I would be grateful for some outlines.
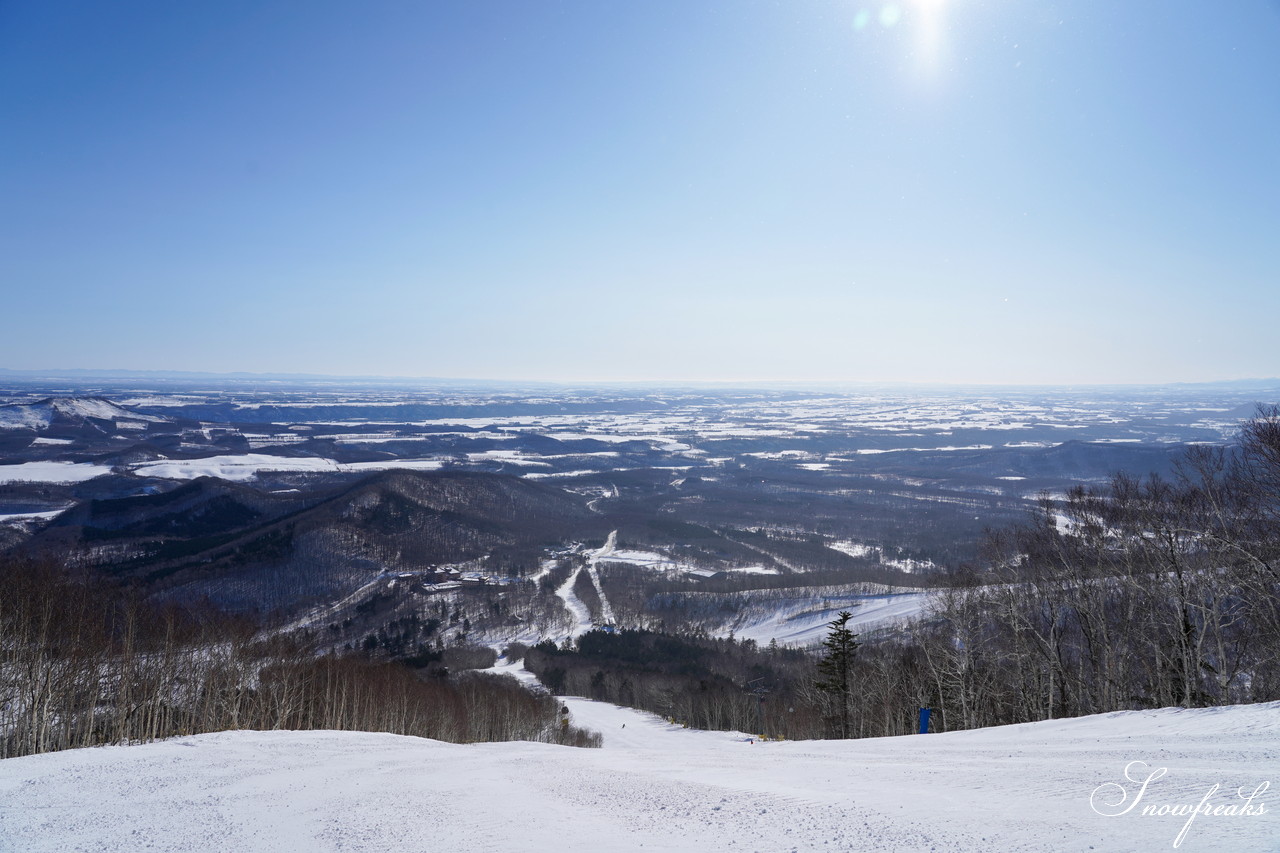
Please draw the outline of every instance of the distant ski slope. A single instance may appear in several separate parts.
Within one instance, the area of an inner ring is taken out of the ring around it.
[[[748,610],[739,613],[732,626],[734,635],[739,639],[753,639],[762,645],[774,640],[784,646],[807,647],[818,645],[829,632],[829,624],[843,611],[848,610],[853,615],[848,627],[858,632],[918,618],[924,613],[928,600],[928,593],[903,591],[880,594],[851,595],[814,601],[811,597],[776,601],[776,609],[768,611]]]
[[[236,732],[181,738],[152,745],[90,749],[0,761],[0,851],[457,851],[633,853],[637,851],[944,851],[956,853],[1171,850],[1185,817],[1101,816],[1090,807],[1090,794],[1106,783],[1123,781],[1125,765],[1138,760],[1169,769],[1144,795],[1146,804],[1198,803],[1214,783],[1223,786],[1211,802],[1224,805],[1264,781],[1280,782],[1280,703],[1219,709],[1134,712],[958,733],[842,742],[751,743],[741,734],[682,730],[645,713],[568,698],[575,720],[605,733],[605,749],[585,750],[526,743],[455,745],[382,734],[323,732]],[[1245,853],[1275,852],[1280,835],[1280,798],[1274,789],[1261,795],[1265,815],[1197,817],[1179,850]]]

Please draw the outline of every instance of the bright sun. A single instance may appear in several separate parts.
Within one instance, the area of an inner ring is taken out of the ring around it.
[[[910,8],[910,17],[914,20],[918,45],[917,49],[920,60],[928,66],[933,66],[938,63],[943,49],[943,37],[946,0],[912,0]]]
[[[939,64],[944,48],[945,19],[949,0],[891,0],[860,7],[854,16],[853,23],[854,29],[861,31],[878,25],[885,30],[894,28],[901,23],[904,29],[909,29],[913,35],[916,43],[914,52],[921,64],[927,68],[932,68]]]

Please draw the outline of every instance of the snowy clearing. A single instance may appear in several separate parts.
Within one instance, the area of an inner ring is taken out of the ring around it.
[[[857,633],[919,618],[924,613],[930,595],[923,591],[836,597],[824,596],[819,602],[810,597],[775,601],[761,607],[747,607],[740,609],[736,618],[714,633],[725,635],[732,632],[737,639],[751,639],[762,645],[774,640],[782,646],[809,647],[819,645],[829,632],[829,625],[843,611],[848,610],[853,614],[848,626]]]
[[[251,453],[237,456],[224,455],[195,459],[154,461],[136,465],[132,470],[136,475],[181,480],[210,476],[232,481],[243,482],[254,479],[260,471],[297,471],[358,472],[396,469],[433,470],[441,468],[444,463],[441,459],[400,459],[353,463],[339,463],[332,459],[316,457],[285,457]]]
[[[49,520],[56,517],[66,510],[66,506],[64,508],[46,511],[19,513],[0,514],[0,524],[4,524],[18,522],[38,521]]]
[[[878,546],[872,546],[850,540],[842,540],[823,543],[829,548],[853,557],[858,558],[873,556],[879,556],[880,550]]]
[[[530,743],[459,745],[385,734],[326,732],[226,732],[139,746],[86,749],[0,761],[0,849],[31,851],[367,851],[414,850],[631,853],[635,851],[951,851],[955,853],[1171,850],[1188,818],[1140,814],[1144,806],[1246,804],[1238,789],[1265,813],[1196,816],[1181,841],[1180,851],[1274,852],[1280,827],[1274,784],[1280,751],[1280,703],[1212,709],[1130,712],[965,732],[867,740],[752,743],[742,734],[682,730],[648,714],[579,699],[566,699],[577,723],[604,732],[604,749],[589,750]],[[1131,797],[1156,773],[1133,812],[1107,806],[1122,785]]]
[[[0,484],[19,481],[61,483],[71,483],[80,482],[110,473],[111,467],[92,464],[51,461],[40,461],[15,464],[0,465]]]
[[[552,467],[549,463],[527,456],[523,451],[507,450],[491,450],[487,451],[468,453],[467,457],[470,462],[484,462],[488,461],[527,466]]]

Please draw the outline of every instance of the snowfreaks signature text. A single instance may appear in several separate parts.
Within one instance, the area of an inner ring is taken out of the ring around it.
[[[1103,816],[1116,817],[1128,814],[1146,800],[1139,813],[1144,816],[1175,816],[1188,818],[1173,842],[1173,847],[1179,847],[1195,819],[1201,815],[1216,817],[1256,816],[1266,814],[1266,803],[1255,801],[1270,788],[1270,781],[1263,781],[1248,793],[1243,786],[1236,790],[1236,800],[1215,804],[1213,799],[1221,787],[1218,783],[1211,786],[1197,804],[1183,803],[1154,802],[1148,796],[1148,789],[1151,783],[1167,774],[1168,768],[1152,768],[1143,761],[1132,761],[1124,767],[1124,779],[1131,784],[1129,788],[1123,783],[1109,782],[1098,786],[1090,795],[1090,804],[1094,811]]]

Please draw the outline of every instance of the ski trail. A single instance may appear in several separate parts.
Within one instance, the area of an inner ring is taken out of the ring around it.
[[[313,626],[317,623],[343,611],[377,588],[384,586],[394,578],[391,574],[381,573],[371,580],[361,585],[338,601],[315,608],[300,616],[291,622],[269,633],[282,634]]]
[[[654,713],[576,696],[559,695],[554,697],[561,705],[568,708],[572,723],[604,734],[604,748],[635,750],[681,749],[688,745],[707,745],[713,742],[729,744],[743,742],[754,737],[747,733],[727,731],[707,732],[673,723]],[[531,689],[545,693],[549,692],[527,667],[522,659],[512,660],[501,658],[493,667],[478,672],[499,675],[510,675]]]
[[[771,553],[763,548],[750,543],[739,541],[724,533],[724,537],[730,541],[757,552],[765,556],[775,563],[793,573],[803,573],[804,569],[796,566],[788,561],[776,555]]]
[[[570,630],[567,639],[574,639],[590,630],[594,627],[589,610],[572,589],[582,569],[575,570],[554,592],[562,601],[576,623]]]
[[[613,554],[616,549],[617,530],[613,530],[609,535],[603,547],[590,556],[586,569],[599,597],[601,608],[601,618],[604,624],[610,625],[617,624],[612,608],[605,595],[599,575],[597,563],[602,558]]]
[[[580,574],[585,570],[599,596],[601,611],[601,623],[606,624],[614,624],[615,620],[613,610],[604,593],[597,568],[597,561],[614,553],[616,547],[617,531],[613,530],[608,536],[605,543],[600,549],[588,553],[588,561],[586,566],[575,571],[556,589],[555,593],[562,601],[576,624],[572,627],[568,639],[574,639],[595,627],[589,609],[574,592],[574,586]]]
[[[605,596],[602,586],[597,567],[594,561],[585,568],[596,590],[600,601],[602,622],[607,625],[612,625],[616,624],[616,620],[610,604]]]
[[[1277,703],[1248,706],[1138,711],[922,736],[766,743],[730,733],[677,729],[657,717],[580,699],[564,699],[575,721],[604,733],[604,749],[571,749],[540,743],[457,744],[379,733],[321,731],[219,732],[140,745],[71,750],[0,761],[0,847],[49,853],[76,849],[123,853],[147,847],[177,850],[234,850],[252,853],[314,849],[374,853],[390,850],[557,851],[684,853],[707,851],[953,851],[957,853],[1018,853],[1171,850],[1187,817],[1106,816],[1089,807],[1090,792],[1118,778],[1137,755],[1174,769],[1171,794],[1151,793],[1152,803],[1221,780],[1245,797],[1275,763]],[[1275,803],[1258,788],[1253,816],[1197,819],[1182,850],[1276,853]]]
[[[549,558],[541,560],[539,571],[533,575],[529,577],[529,581],[536,584],[540,583],[543,578],[553,571],[557,564],[557,560],[553,558]]]

